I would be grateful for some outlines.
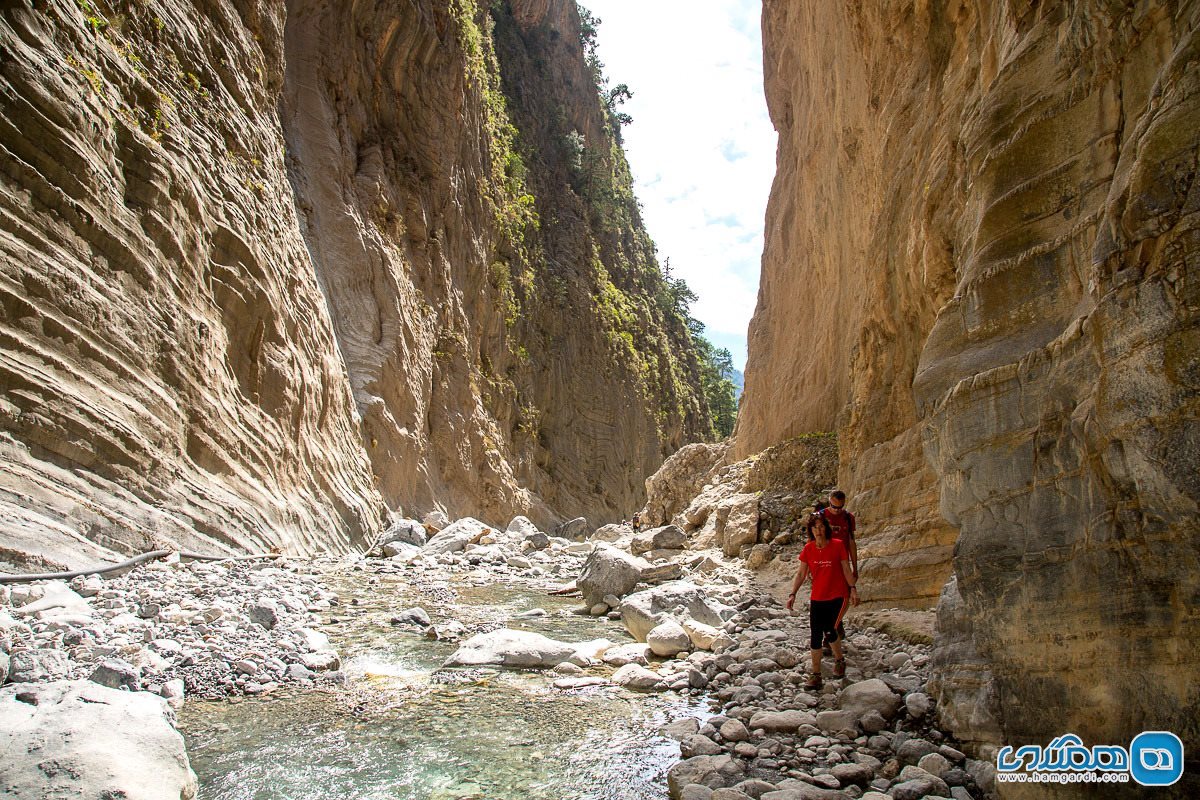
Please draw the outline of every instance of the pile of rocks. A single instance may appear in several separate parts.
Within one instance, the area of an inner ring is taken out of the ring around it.
[[[149,563],[113,579],[93,575],[66,582],[48,581],[0,588],[0,682],[31,683],[87,678],[106,687],[156,693],[178,704],[187,693],[211,699],[228,695],[267,693],[287,682],[308,686],[340,679],[340,660],[327,638],[316,630],[314,613],[329,610],[339,599],[308,573],[312,566],[276,559],[206,563]]]
[[[851,798],[914,800],[923,797],[982,798],[994,791],[994,768],[986,762],[968,759],[936,725],[933,701],[923,690],[928,678],[928,647],[898,642],[872,628],[850,634],[847,651],[848,671],[845,681],[827,680],[823,688],[812,693],[801,688],[810,669],[807,646],[807,622],[803,615],[793,616],[767,596],[740,604],[740,613],[724,627],[735,639],[732,645],[695,661],[701,675],[695,680],[712,694],[716,715],[707,720],[687,719],[672,725],[669,732],[680,740],[682,760],[668,775],[673,800],[832,800]]]
[[[574,578],[580,571],[583,561],[594,549],[593,543],[545,534],[524,516],[515,517],[503,532],[469,516],[449,524],[441,514],[430,514],[424,522],[408,519],[397,521],[384,533],[370,555],[387,560],[384,565],[374,565],[377,572],[433,573],[486,570],[488,580],[518,579],[533,583]]]

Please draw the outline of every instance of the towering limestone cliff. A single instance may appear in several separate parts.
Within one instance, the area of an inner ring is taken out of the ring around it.
[[[0,14],[0,339],[0,558],[52,567],[167,543],[194,549],[283,547],[294,552],[346,548],[371,535],[393,509],[469,513],[499,522],[522,511],[547,524],[563,514],[609,519],[639,504],[642,478],[678,445],[712,434],[686,324],[668,297],[632,194],[627,165],[586,56],[574,1],[378,3],[172,0],[112,4],[98,0],[16,0]]]
[[[968,742],[1042,743],[1069,730],[1091,743],[1124,742],[1145,728],[1174,730],[1193,751],[1200,740],[1197,678],[1200,516],[1200,398],[1200,184],[1196,179],[1200,134],[1200,2],[1104,4],[1083,2],[807,3],[767,0],[764,5],[766,83],[771,114],[780,135],[779,168],[770,203],[759,306],[752,324],[746,390],[734,454],[744,456],[802,431],[839,429],[840,479],[863,521],[864,590],[883,600],[930,603],[953,571],[942,602],[939,660],[941,712]]]

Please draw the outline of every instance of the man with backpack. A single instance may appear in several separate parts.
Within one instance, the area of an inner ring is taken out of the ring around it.
[[[856,522],[854,515],[845,508],[846,496],[842,490],[835,490],[829,494],[829,504],[819,509],[818,513],[828,522],[831,533],[830,538],[841,542],[849,554],[852,574],[855,584],[859,578],[857,543],[855,538]],[[845,624],[839,622],[838,631],[839,639],[845,640]]]

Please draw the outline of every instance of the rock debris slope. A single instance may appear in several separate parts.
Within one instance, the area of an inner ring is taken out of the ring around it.
[[[521,511],[548,525],[561,509],[603,521],[640,504],[640,481],[674,448],[712,432],[684,320],[661,302],[664,285],[638,214],[623,154],[585,56],[578,15],[572,2],[350,4],[338,2],[150,2],[133,6],[55,1],[9,4],[0,18],[0,147],[0,338],[1,558],[41,566],[73,565],[116,552],[166,545],[195,549],[341,550],[368,539],[395,507],[508,517]]]
[[[747,388],[734,446],[737,458],[802,431],[839,428],[840,479],[870,530],[862,545],[880,568],[900,552],[922,555],[926,578],[899,591],[929,601],[953,568],[956,577],[943,596],[941,648],[934,655],[941,705],[960,738],[976,742],[1041,743],[1068,729],[1091,741],[1125,741],[1146,727],[1176,730],[1192,748],[1200,740],[1194,614],[1200,577],[1196,546],[1200,464],[1197,434],[1198,191],[1200,3],[1097,4],[1092,3],[800,4],[770,0],[764,6],[767,92],[780,139],[779,166],[768,215],[762,288],[751,332]],[[791,313],[800,297],[813,302],[803,321]]]

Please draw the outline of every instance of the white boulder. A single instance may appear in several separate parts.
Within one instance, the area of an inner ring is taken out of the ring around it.
[[[0,759],[0,785],[14,797],[43,797],[124,798],[128,800],[191,800],[197,793],[197,779],[189,764],[182,737],[174,727],[174,713],[162,698],[146,692],[130,692],[111,689],[89,681],[59,681],[50,684],[10,686],[0,690],[0,753],[32,755]]]
[[[860,719],[872,710],[876,711],[886,719],[891,719],[896,713],[901,703],[900,697],[896,695],[884,681],[877,678],[854,683],[843,689],[838,699],[839,708],[850,712],[856,719]]]
[[[604,601],[605,597],[611,595],[619,598],[629,593],[641,579],[642,570],[649,566],[645,561],[604,543],[598,543],[587,557],[582,571],[576,582],[577,587],[582,594],[586,605],[593,606]]]
[[[661,687],[663,679],[656,673],[639,664],[631,663],[621,667],[613,674],[611,681],[617,685],[635,691],[652,691]]]
[[[465,549],[467,545],[478,541],[490,528],[483,523],[473,518],[468,517],[458,520],[441,530],[428,540],[423,549],[425,553],[439,555],[459,552]]]
[[[671,619],[667,619],[648,632],[646,638],[646,643],[655,654],[662,657],[672,657],[681,652],[689,650],[691,646],[691,640],[688,634],[681,625]]]
[[[494,665],[512,668],[536,669],[553,667],[565,661],[581,665],[587,662],[576,650],[579,645],[558,641],[533,632],[508,629],[500,629],[473,636],[464,642],[445,662],[445,666],[471,666]]]
[[[619,609],[625,626],[636,640],[645,642],[648,632],[669,617],[678,622],[689,618],[706,625],[720,627],[737,612],[707,595],[701,587],[686,581],[672,581],[631,595],[624,599]]]

